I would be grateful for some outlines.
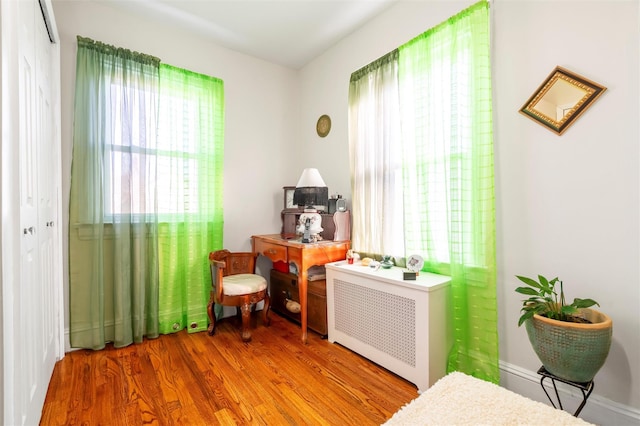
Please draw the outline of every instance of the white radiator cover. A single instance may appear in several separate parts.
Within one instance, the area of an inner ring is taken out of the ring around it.
[[[327,311],[328,317],[328,340],[332,343],[338,343],[376,363],[415,384],[420,394],[446,374],[447,356],[452,344],[450,324],[450,277],[436,274],[421,272],[415,281],[403,279],[403,268],[375,269],[356,264],[348,264],[344,261],[326,264]]]

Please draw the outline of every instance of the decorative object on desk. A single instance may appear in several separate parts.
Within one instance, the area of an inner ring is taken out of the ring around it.
[[[318,170],[314,168],[305,168],[302,173],[294,191],[294,204],[304,207],[304,212],[300,215],[297,233],[303,236],[303,242],[314,242],[319,239],[319,235],[323,230],[321,223],[321,217],[318,213],[317,206],[325,207],[328,202],[328,189]]]
[[[337,201],[343,197],[339,194],[335,194],[330,197],[328,201],[328,211],[326,211],[330,214],[334,214],[337,210]]]
[[[415,272],[411,272],[403,271],[403,280],[416,280],[417,276],[417,273]]]
[[[353,264],[354,262],[353,252],[352,250],[348,250],[346,254],[346,259],[348,264]]]
[[[302,173],[295,188],[294,195],[294,204],[306,208],[314,208],[321,207],[320,210],[324,210],[328,203],[328,189],[317,168],[305,168]]]
[[[323,239],[320,233],[324,232],[321,223],[321,216],[316,213],[310,213],[305,208],[305,213],[301,214],[297,230],[298,234],[302,234],[301,243],[314,243]]]
[[[331,129],[331,120],[329,116],[325,114],[320,116],[317,122],[316,127],[317,134],[321,137],[326,137],[329,133]]]
[[[522,107],[519,112],[533,120],[543,125],[560,136],[607,88],[558,66],[553,71]]]
[[[296,187],[294,186],[283,186],[284,196],[283,195],[284,202],[284,210],[289,211],[296,211],[300,208],[294,203],[294,194]]]
[[[407,258],[406,262],[406,266],[409,271],[418,274],[424,265],[424,259],[419,255],[411,255]]]
[[[376,271],[381,267],[381,266],[380,262],[375,260],[371,260],[368,266],[372,269]]]
[[[352,264],[359,261],[360,259],[360,255],[352,250],[350,249],[349,249],[346,254],[346,259],[348,264]]]
[[[598,304],[595,300],[575,298],[571,304],[566,304],[562,281],[557,278],[550,280],[539,274],[537,280],[521,276],[516,277],[528,286],[518,287],[515,291],[529,297],[523,301],[522,314],[517,325],[525,325],[532,346],[546,370],[556,376],[574,382],[590,382],[603,365],[608,355],[612,338],[612,321],[608,316],[590,307]],[[560,292],[556,291],[556,284],[560,284]]]
[[[334,241],[346,241],[350,240],[350,226],[351,220],[349,211],[336,211],[333,216],[333,220],[335,225]]]
[[[346,200],[343,198],[338,198],[336,201],[336,210],[339,212],[343,212],[347,210],[346,205]]]
[[[383,269],[390,269],[394,264],[392,260],[391,259],[392,257],[388,255],[383,255],[380,264]]]

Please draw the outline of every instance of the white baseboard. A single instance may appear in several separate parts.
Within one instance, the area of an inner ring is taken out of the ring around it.
[[[78,350],[80,350],[80,348],[72,348],[70,344],[70,332],[68,327],[67,326],[64,330],[64,335],[65,353],[66,353]]]
[[[593,392],[579,415],[585,421],[599,425],[632,426],[640,426],[640,410],[614,402],[598,395],[596,385]],[[533,400],[552,406],[540,385],[541,376],[536,373],[508,363],[500,361],[501,379],[501,386]],[[557,382],[558,392],[564,409],[573,414],[584,398],[579,389]],[[549,379],[544,383],[550,396],[555,399],[555,394]]]

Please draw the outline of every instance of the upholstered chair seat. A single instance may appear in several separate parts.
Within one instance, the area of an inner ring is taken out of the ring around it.
[[[259,292],[265,290],[267,287],[267,281],[263,276],[256,274],[239,274],[235,275],[229,275],[223,278],[223,292],[225,296],[235,296]]]

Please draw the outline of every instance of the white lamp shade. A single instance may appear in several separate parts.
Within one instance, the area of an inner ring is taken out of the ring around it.
[[[317,168],[305,168],[302,173],[296,186],[297,188],[308,187],[327,187],[319,172]]]

